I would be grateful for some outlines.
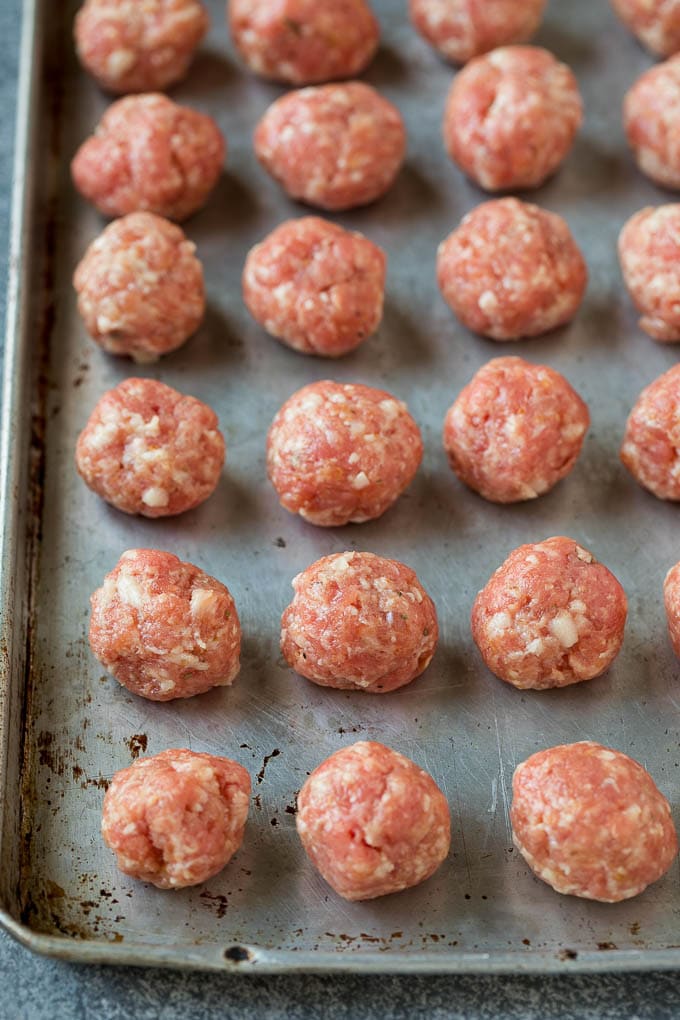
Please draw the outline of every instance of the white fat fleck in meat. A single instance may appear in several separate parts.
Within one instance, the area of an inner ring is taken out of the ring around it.
[[[153,486],[146,489],[142,494],[142,500],[147,506],[155,508],[168,506],[169,502],[169,493],[164,489],[157,486]]]

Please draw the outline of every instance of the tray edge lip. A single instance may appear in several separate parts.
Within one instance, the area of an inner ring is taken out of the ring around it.
[[[11,193],[11,213],[6,284],[6,297],[0,430],[0,600],[0,798],[5,802],[9,758],[10,700],[10,675],[20,630],[26,621],[16,622],[12,610],[19,557],[25,546],[19,543],[18,532],[23,513],[22,493],[19,488],[22,468],[18,448],[20,430],[26,426],[26,411],[21,402],[28,388],[28,361],[26,347],[27,316],[29,295],[26,283],[34,260],[31,246],[26,243],[34,220],[35,176],[32,161],[35,126],[30,113],[38,88],[40,43],[38,29],[39,6],[43,0],[24,0],[19,50]],[[4,815],[0,813],[0,846],[4,846]]]
[[[680,947],[654,950],[579,950],[575,958],[561,956],[553,950],[540,950],[532,956],[518,951],[498,953],[471,951],[455,955],[433,954],[424,951],[387,953],[371,951],[358,955],[325,951],[304,951],[268,950],[255,946],[238,946],[250,955],[244,962],[232,962],[225,954],[230,947],[207,942],[193,946],[176,947],[139,943],[126,945],[93,939],[73,941],[65,937],[35,932],[0,908],[0,923],[7,933],[24,947],[40,955],[79,964],[131,966],[232,973],[250,976],[286,975],[322,973],[369,975],[385,974],[404,975],[547,975],[551,976],[672,971],[680,968]]]

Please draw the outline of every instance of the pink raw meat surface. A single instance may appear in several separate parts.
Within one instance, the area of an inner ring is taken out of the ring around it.
[[[77,53],[82,64],[106,91],[118,94],[162,90],[184,78],[192,61],[195,50],[208,30],[209,19],[203,4],[195,0],[86,0],[76,16],[74,30]]]
[[[438,639],[438,627],[435,606],[411,569],[402,563],[366,552],[346,552],[323,557],[293,579],[294,598],[283,614],[281,624],[281,649],[288,663],[300,674],[322,686],[378,693],[390,692],[409,683],[426,669],[432,659]]]
[[[356,76],[367,66],[376,51],[380,33],[379,25],[366,0],[229,0],[228,11],[231,34],[237,48],[250,69],[263,77],[297,86],[324,82]]]
[[[643,389],[628,418],[620,454],[622,462],[639,483],[660,499],[680,501],[680,365],[675,365]]]
[[[342,384],[324,380],[304,387],[292,395],[275,416],[267,437],[267,472],[283,506],[315,525],[332,527],[348,523],[360,523],[380,516],[391,506],[412,481],[422,458],[423,446],[420,432],[405,404],[385,391],[357,384]]]
[[[108,671],[126,688],[139,696],[158,701],[192,697],[216,686],[230,686],[239,671],[241,628],[234,600],[225,585],[171,553],[150,549],[135,549],[124,552],[115,568],[106,576],[102,585],[92,596],[89,639],[92,650]]]
[[[404,125],[399,111],[370,86],[354,81],[306,88],[290,92],[274,102],[257,125],[254,136],[255,154],[263,166],[291,197],[326,210],[343,210],[373,202],[390,188],[404,159],[406,144]]]
[[[218,483],[225,456],[225,445],[215,413],[205,404],[193,397],[183,395],[165,384],[149,379],[130,378],[104,394],[97,404],[79,438],[76,447],[76,465],[81,476],[89,487],[109,503],[126,513],[155,517],[178,514],[197,506],[211,495]]]
[[[254,318],[273,336],[302,353],[331,357],[341,356],[353,350],[376,330],[382,318],[386,264],[385,253],[361,234],[348,231],[317,216],[284,222],[249,252],[243,273],[243,294],[245,303]]]
[[[248,812],[251,783],[248,773],[240,764],[227,758],[181,749],[169,749],[153,757],[140,759],[127,768],[115,774],[105,795],[102,816],[102,835],[107,846],[115,852],[119,869],[126,874],[164,889],[177,889],[202,883],[223,869],[241,845]]]
[[[412,23],[419,33],[448,60],[460,64],[500,46],[528,41],[537,29],[541,21],[546,0],[409,0],[409,10]]]
[[[347,900],[366,900],[402,890],[421,883],[433,874],[447,856],[450,844],[450,816],[446,799],[430,775],[404,756],[377,742],[359,742],[331,755],[307,779],[298,796],[297,829],[304,848],[314,865],[335,892]]]
[[[570,321],[580,306],[587,283],[587,267],[566,223],[560,216],[514,198],[505,198],[482,203],[465,216],[460,225],[439,246],[437,261],[438,284],[447,303],[458,317],[470,330],[497,340],[512,340],[542,334]]]
[[[566,686],[599,676],[611,665],[622,645],[627,614],[627,600],[624,590],[612,573],[572,539],[561,536],[521,546],[513,551],[476,597],[471,614],[472,635],[488,668],[501,679],[521,689],[541,689]]]
[[[157,92],[122,98],[111,105],[102,118],[94,134],[80,146],[71,164],[72,175],[76,188],[106,216],[117,217],[136,211],[149,211],[176,221],[185,219],[205,204],[221,173],[226,151],[225,141],[212,118],[191,108],[179,105]]]
[[[473,60],[455,76],[447,100],[443,124],[444,144],[451,158],[474,182],[487,191],[537,187],[556,171],[569,152],[582,120],[582,103],[576,79],[570,69],[545,49],[529,46],[509,46],[496,49]]]
[[[539,751],[517,767],[513,780],[513,800],[510,814],[515,844],[535,874],[558,892],[610,903],[621,901],[637,895],[666,872],[677,855],[678,843],[669,805],[646,770],[627,755],[589,740]]]
[[[205,312],[205,294],[202,265],[195,255],[195,246],[176,225],[151,213],[137,212],[112,222],[88,248],[74,275],[74,286],[78,296],[78,309],[91,336],[103,349],[112,354],[128,355],[138,362],[150,362],[182,345],[199,328]]]

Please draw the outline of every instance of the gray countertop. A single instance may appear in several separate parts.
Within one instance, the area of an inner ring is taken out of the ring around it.
[[[0,932],[0,1020],[44,1020],[93,1017],[103,1020],[161,1018],[258,1017],[310,1018],[320,1016],[333,1020],[349,1017],[515,1018],[523,1020],[635,1018],[641,1020],[680,1016],[680,976],[673,974],[579,977],[347,977],[303,976],[264,978],[179,973],[151,970],[77,966],[37,957]],[[6,276],[18,48],[22,0],[0,0],[0,278]],[[0,292],[0,317],[5,315],[5,291]]]

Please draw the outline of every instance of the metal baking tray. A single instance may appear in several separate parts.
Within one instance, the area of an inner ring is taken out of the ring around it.
[[[238,65],[224,25],[222,0],[209,3],[214,26],[188,79],[173,95],[214,115],[230,140],[227,169],[208,207],[185,225],[206,266],[210,308],[202,331],[180,351],[143,370],[96,350],[77,318],[70,280],[75,263],[104,224],[70,186],[68,160],[108,102],[76,64],[69,32],[76,3],[25,0],[4,392],[2,586],[0,920],[30,949],[69,959],[242,971],[558,972],[671,968],[680,965],[680,889],[678,865],[641,897],[614,906],[560,896],[534,878],[512,847],[507,813],[514,765],[542,747],[590,737],[627,752],[647,766],[677,812],[680,771],[680,669],[666,637],[660,586],[667,568],[679,558],[677,510],[639,489],[617,461],[625,417],[641,387],[676,361],[677,348],[655,345],[641,333],[619,278],[614,244],[621,223],[640,206],[669,199],[637,173],[626,149],[618,113],[624,90],[651,61],[601,3],[552,0],[538,40],[575,68],[585,98],[586,124],[563,171],[530,198],[565,215],[587,256],[591,279],[584,307],[572,325],[546,337],[507,346],[471,336],[455,322],[437,293],[433,265],[438,242],[483,195],[446,160],[438,132],[444,96],[453,74],[409,28],[403,0],[375,0],[384,42],[366,78],[402,108],[410,134],[407,163],[390,195],[371,207],[334,217],[383,244],[389,255],[387,310],[378,335],[339,363],[305,358],[271,340],[251,321],[240,300],[240,274],[246,251],[283,219],[302,213],[256,165],[250,142],[252,126],[281,89],[253,79]],[[434,878],[415,890],[365,904],[347,904],[333,895],[304,857],[294,829],[295,795],[308,772],[331,752],[360,738],[382,740],[426,767],[447,794],[453,815],[452,854]],[[631,599],[624,651],[605,677],[565,690],[521,694],[487,673],[471,641],[467,616],[475,593],[512,547],[555,534],[569,534],[593,550],[621,579]],[[245,635],[242,673],[234,685],[185,702],[158,705],[135,698],[106,676],[87,649],[88,597],[125,549],[137,546],[168,548],[226,581],[237,600]],[[301,385],[327,376],[381,386],[406,399],[425,435],[425,461],[410,491],[379,521],[335,530],[315,529],[280,508],[264,474],[264,436],[278,405]],[[412,564],[438,604],[441,644],[425,676],[385,697],[319,689],[291,673],[278,651],[279,618],[295,574],[321,555],[350,548],[371,550]],[[106,781],[138,755],[178,746],[234,756],[253,777],[253,800],[244,846],[225,872],[193,891],[161,892],[121,876],[98,835],[101,803]],[[509,350],[563,371],[591,406],[593,424],[575,472],[541,500],[512,506],[491,506],[456,483],[439,442],[444,411],[481,363]],[[196,395],[217,409],[228,443],[228,464],[216,494],[201,508],[174,519],[151,521],[123,516],[98,500],[77,477],[72,461],[75,438],[101,392],[139,371]]]

